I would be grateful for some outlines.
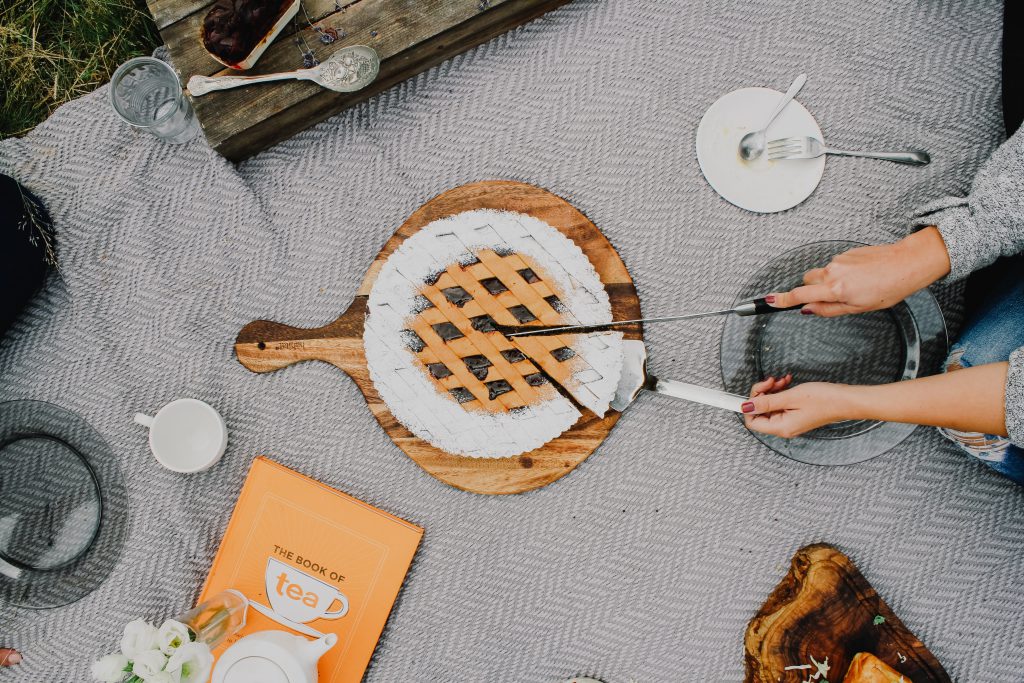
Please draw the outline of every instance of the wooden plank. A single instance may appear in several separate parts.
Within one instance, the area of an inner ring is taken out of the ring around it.
[[[468,210],[484,208],[515,211],[532,215],[555,227],[581,247],[606,286],[615,320],[640,318],[639,298],[628,272],[614,248],[591,221],[564,200],[538,187],[510,181],[486,181],[454,188],[423,204],[390,238],[370,266],[351,307],[334,322],[316,329],[302,329],[264,320],[251,322],[241,330],[234,345],[239,362],[254,372],[271,372],[305,360],[321,360],[332,364],[349,374],[362,392],[371,411],[387,434],[406,454],[431,475],[455,487],[476,493],[499,494],[516,493],[543,486],[562,477],[588,457],[603,441],[620,416],[612,410],[602,419],[587,410],[572,428],[540,448],[518,456],[503,458],[468,458],[446,453],[413,435],[393,417],[375,389],[368,372],[362,339],[367,299],[383,263],[403,241],[434,220]],[[640,329],[623,329],[626,338],[641,339]]]
[[[430,39],[450,26],[459,24],[479,13],[467,2],[453,3],[449,0],[414,0],[412,9],[400,15],[391,13],[383,20],[375,10],[393,8],[394,0],[366,0],[347,12],[348,37],[326,46],[320,44],[315,35],[306,37],[307,42],[318,47],[317,54],[320,60],[348,45],[361,44],[373,47],[381,59],[383,68],[389,59]],[[267,118],[323,92],[322,88],[309,82],[291,81],[277,86],[240,88],[216,92],[193,100],[198,115],[214,133],[211,145],[245,130],[260,120]],[[286,71],[294,68],[300,54],[293,43],[285,41],[275,43],[276,50],[268,50],[258,64],[260,72]]]
[[[157,27],[161,31],[176,22],[194,13],[199,12],[204,16],[213,4],[213,0],[149,0],[148,5]],[[306,2],[307,10],[311,17],[319,16],[328,11],[335,11],[338,6],[343,12],[350,6],[363,0],[338,0],[337,6],[334,2],[327,3],[319,2]],[[324,7],[318,14],[315,10],[316,7]],[[315,8],[311,12],[310,7]]]
[[[252,120],[247,127],[241,128],[227,124],[221,127],[217,116],[206,134],[216,150],[230,160],[241,160],[292,136],[296,132],[320,122],[393,86],[474,46],[485,42],[564,3],[568,0],[547,0],[541,4],[533,0],[508,0],[489,13],[490,26],[479,22],[466,22],[418,46],[395,55],[382,63],[377,80],[367,88],[355,93],[337,93],[321,89],[309,84],[299,84],[311,90],[309,95],[298,103],[260,120]],[[229,129],[238,130],[233,134],[224,134]]]
[[[380,76],[370,88],[355,94],[332,93],[307,82],[290,81],[215,92],[193,99],[193,105],[211,145],[231,160],[244,158],[434,65],[569,1],[565,0],[461,0],[350,0],[337,12],[334,0],[305,0],[306,10],[320,28],[335,27],[344,37],[326,46],[300,13],[299,35],[321,60],[349,45],[361,44],[373,46],[382,60]],[[200,40],[201,25],[212,2],[208,0],[148,0],[183,84],[191,75],[222,75],[236,72],[222,66],[207,53]],[[300,52],[295,42],[294,24],[286,27],[249,73],[255,74],[294,70],[301,64]]]
[[[435,7],[439,0],[363,0],[345,7],[341,12],[333,12],[334,0],[304,0],[303,5],[311,18],[323,17],[313,24],[322,28],[332,27],[349,35],[330,45],[321,44],[317,32],[310,27],[301,11],[296,18],[300,30],[299,34],[319,58],[323,59],[344,46],[356,44],[367,44],[375,30],[380,40],[371,45],[377,50],[382,59],[410,47],[412,43],[401,43],[402,35],[390,36],[390,21],[403,21],[397,12],[411,5],[414,13],[419,5],[425,9]],[[239,72],[223,66],[207,53],[201,41],[201,27],[212,1],[202,0],[204,4],[200,11],[194,12],[165,28],[161,33],[184,79],[195,74],[207,75],[234,74]],[[300,54],[294,43],[294,24],[289,24],[267,49],[255,67],[245,73],[254,74],[301,68],[302,62]],[[464,10],[477,5],[469,5],[469,0],[457,0]],[[391,51],[386,55],[381,53],[382,49]],[[412,40],[423,39],[414,35]]]
[[[454,3],[449,0],[400,0],[365,0],[344,13],[345,20],[340,24],[349,35],[327,46],[320,44],[316,32],[309,28],[299,33],[322,60],[347,45],[364,44],[374,47],[382,61],[383,78],[396,72],[388,60],[432,38],[445,29],[480,14],[475,5],[465,1]],[[340,101],[357,100],[348,95],[326,91],[309,82],[292,81],[279,84],[258,86],[215,92],[193,100],[193,104],[213,146],[249,127],[311,97],[321,94]],[[169,28],[166,37],[184,83],[192,74],[219,75],[233,73],[211,58],[197,38],[202,21],[202,14],[196,14]],[[291,70],[301,63],[298,48],[284,32],[271,46],[250,73],[268,73]],[[415,5],[408,14],[395,13],[395,5]],[[323,27],[340,25],[332,16],[317,23]],[[490,12],[510,0],[501,0]],[[325,5],[330,0],[314,0]],[[312,6],[310,11],[323,8]]]
[[[208,0],[148,0],[148,6],[158,29],[162,31],[172,24],[192,14],[203,10],[203,15],[213,3]]]

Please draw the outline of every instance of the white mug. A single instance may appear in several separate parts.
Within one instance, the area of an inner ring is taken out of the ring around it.
[[[134,420],[149,429],[149,445],[155,457],[164,467],[179,473],[191,473],[203,471],[217,463],[225,451],[227,440],[227,430],[223,420],[216,410],[204,402],[194,399],[178,399],[164,406],[153,417],[140,413],[135,413]]]
[[[284,563],[273,557],[268,557],[265,578],[267,595],[272,609],[279,615],[291,621],[305,623],[319,619],[337,619],[345,616],[350,608],[348,598],[334,586],[299,569]]]

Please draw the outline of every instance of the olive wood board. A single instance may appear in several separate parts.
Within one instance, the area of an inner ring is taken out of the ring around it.
[[[215,0],[146,0],[182,84],[192,76],[253,75],[295,70],[303,66],[302,54],[296,42],[309,48],[321,62],[338,50],[353,45],[370,45],[382,61],[376,81],[356,93],[336,93],[306,81],[282,81],[213,92],[190,101],[211,147],[230,160],[237,162],[371,97],[443,61],[506,32],[568,2],[564,0],[330,0],[305,0],[295,22],[289,23],[250,70],[242,72],[223,66],[207,53],[200,36],[203,21]],[[340,38],[325,45],[318,31],[335,30]]]
[[[429,474],[458,489],[483,494],[514,494],[542,487],[564,476],[588,457],[604,440],[621,414],[611,410],[603,419],[584,409],[581,417],[568,431],[537,449],[517,456],[501,458],[473,458],[448,454],[417,437],[394,418],[378,394],[370,378],[363,347],[363,333],[368,297],[383,264],[402,242],[433,221],[470,210],[491,209],[524,213],[546,222],[574,241],[585,253],[604,284],[611,303],[613,319],[636,319],[641,317],[639,298],[627,269],[613,246],[593,223],[564,199],[536,186],[510,181],[484,181],[453,188],[435,197],[415,211],[390,238],[373,261],[349,308],[335,321],[318,328],[304,329],[264,320],[253,321],[240,330],[234,346],[240,363],[254,372],[271,372],[301,361],[320,360],[338,367],[356,382],[374,416],[395,444]],[[643,339],[640,325],[622,327],[626,339]]]
[[[830,670],[826,678],[833,683],[842,683],[853,658],[859,651],[872,653],[906,678],[907,683],[950,683],[951,679],[933,654],[899,619],[846,555],[830,544],[813,544],[800,549],[792,558],[790,570],[748,625],[745,637],[745,683],[800,683],[810,679],[815,669],[785,669],[810,663],[813,656],[819,663],[827,657]]]

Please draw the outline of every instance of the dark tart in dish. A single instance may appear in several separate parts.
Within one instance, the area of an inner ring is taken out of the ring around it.
[[[201,34],[204,47],[217,61],[231,68],[240,69],[251,68],[266,48],[298,10],[300,0],[216,0],[204,19]]]

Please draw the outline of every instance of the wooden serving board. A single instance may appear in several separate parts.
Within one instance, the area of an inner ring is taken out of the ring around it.
[[[539,187],[511,181],[485,181],[450,189],[421,206],[389,239],[371,265],[351,305],[336,321],[315,329],[303,329],[263,320],[248,323],[239,333],[234,347],[240,363],[254,372],[270,372],[304,360],[326,361],[345,371],[357,384],[375,417],[394,442],[429,474],[459,489],[482,494],[516,494],[549,484],[571,471],[600,445],[620,416],[612,410],[602,419],[587,410],[571,429],[539,448],[519,456],[503,458],[471,458],[451,455],[416,437],[393,417],[375,389],[369,375],[363,347],[363,332],[368,296],[385,261],[402,242],[433,221],[466,211],[477,209],[507,210],[531,215],[560,230],[583,250],[599,275],[610,298],[613,320],[641,318],[639,299],[627,269],[611,244],[594,224],[565,200]],[[643,339],[640,326],[622,328],[627,339]]]
[[[210,145],[229,160],[242,160],[453,56],[482,43],[563,4],[569,0],[337,0],[304,0],[305,14],[299,11],[300,36],[321,62],[342,47],[362,44],[375,48],[382,62],[376,82],[356,93],[335,93],[308,82],[284,81],[215,92],[191,100]],[[146,0],[183,85],[193,75],[261,74],[301,69],[303,59],[295,41],[294,25],[290,23],[276,38],[252,69],[242,73],[223,66],[207,54],[200,37],[201,26],[214,0]],[[341,37],[329,45],[322,44],[317,33],[306,20],[306,14],[318,28],[335,28]]]
[[[791,666],[810,663],[812,656],[819,662],[827,657],[830,668],[827,681],[841,683],[855,654],[868,651],[906,677],[908,683],[950,683],[951,679],[936,658],[900,620],[858,570],[849,558],[833,546],[817,543],[801,549],[794,555],[789,572],[748,625],[745,640],[746,683],[798,683],[809,679],[815,670],[785,669]]]

